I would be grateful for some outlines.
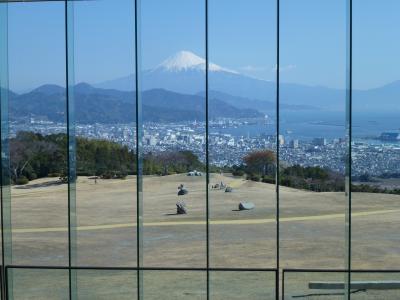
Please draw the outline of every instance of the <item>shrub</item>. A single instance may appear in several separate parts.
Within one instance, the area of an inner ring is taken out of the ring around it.
[[[28,183],[29,183],[29,181],[27,177],[23,176],[22,176],[18,178],[17,177],[16,184],[19,185],[24,185]]]
[[[101,175],[102,180],[103,179],[112,179],[114,176],[115,175],[110,172],[107,172]]]
[[[239,169],[234,170],[232,171],[232,175],[235,176],[241,177],[245,174],[243,170]]]
[[[115,174],[114,177],[114,178],[119,179],[126,179],[127,175],[127,174],[123,172],[119,172]]]
[[[48,177],[61,177],[61,173],[54,172],[56,173],[50,173],[49,172]]]
[[[27,177],[29,181],[37,179],[37,177],[36,173],[30,173],[25,177]]]
[[[259,175],[252,175],[250,178],[250,180],[254,181],[259,182],[261,178],[260,177]]]
[[[262,181],[264,183],[275,184],[275,178],[268,176],[263,176]]]

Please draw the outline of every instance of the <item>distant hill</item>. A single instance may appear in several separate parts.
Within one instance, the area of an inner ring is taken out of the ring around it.
[[[75,118],[78,123],[86,124],[99,123],[128,123],[135,121],[136,109],[135,92],[96,88],[84,82],[74,87]],[[205,119],[205,98],[199,95],[189,95],[167,91],[162,89],[154,89],[142,92],[143,115],[144,121],[163,122],[172,122],[194,120],[201,121]],[[11,94],[9,106],[11,120],[32,117],[53,121],[65,121],[66,115],[66,101],[65,88],[55,85],[44,85],[28,93],[19,95]],[[252,118],[263,117],[262,113],[254,109],[239,108],[216,98],[211,98],[209,104],[210,118],[224,117],[235,118]]]
[[[180,93],[191,94],[198,94],[205,91],[205,60],[193,53],[188,51],[181,51],[167,59],[153,69],[145,70],[141,73],[141,82],[143,90],[161,88]],[[276,89],[275,82],[263,80],[247,76],[238,72],[210,63],[209,70],[209,89],[221,93],[252,100],[247,104],[255,108],[265,111],[269,109],[271,103],[275,103],[275,93]],[[325,109],[341,109],[340,97],[345,95],[344,91],[337,90],[324,87],[317,87],[293,84],[289,83],[281,83],[281,103],[292,109],[302,109],[306,107],[313,109],[321,107]],[[100,83],[94,86],[101,88],[113,88],[128,91],[133,89],[133,85],[135,78],[133,74],[128,76]]]
[[[367,90],[359,91],[353,91],[353,112],[380,112],[387,113],[400,112],[400,80],[398,80],[393,82],[377,88]]]
[[[210,63],[209,72],[209,83],[210,95],[239,108],[251,108],[266,112],[275,110],[276,86],[275,82],[263,80],[247,76],[238,72]],[[180,51],[152,69],[144,70],[141,74],[141,81],[143,90],[160,88],[180,93],[203,95],[205,88],[205,60],[189,51]],[[346,89],[337,89],[320,86],[310,86],[298,84],[281,82],[280,87],[280,109],[294,110],[298,111],[309,110],[344,111],[346,103]],[[354,109],[361,112],[400,111],[400,80],[378,88],[367,90],[353,90],[353,101]],[[103,88],[114,88],[128,91],[133,89],[134,83],[134,75],[127,76],[100,83],[95,86]]]
[[[251,99],[244,97],[235,96],[225,93],[213,90],[212,89],[209,93],[210,99],[219,99],[239,108],[247,108],[252,107],[250,108],[256,109],[263,112],[275,112],[276,108],[276,101],[269,101],[265,100],[265,101],[255,99]],[[280,108],[284,110],[300,111],[303,110],[317,110],[320,108],[309,105],[298,105],[292,104],[280,103]],[[197,94],[205,96],[205,91]]]
[[[150,70],[142,71],[143,121],[168,122],[195,120],[202,121],[205,117],[205,102],[204,98],[205,82],[205,60],[188,51],[181,51]],[[209,106],[210,118],[226,117],[233,118],[247,118],[262,117],[264,113],[274,115],[276,108],[276,87],[274,82],[256,79],[214,64],[209,65]],[[73,93],[75,102],[75,118],[78,123],[101,123],[132,122],[135,118],[135,108],[134,75],[101,83],[94,86],[84,83],[76,85]],[[317,86],[310,86],[288,83],[280,83],[280,109],[295,111],[299,119],[306,115],[313,121],[319,121],[322,112],[345,112],[347,91]],[[65,88],[55,85],[44,85],[28,93],[19,95],[9,92],[10,120],[33,117],[57,121],[65,120]],[[367,90],[353,90],[353,113],[400,113],[400,80],[381,87]]]

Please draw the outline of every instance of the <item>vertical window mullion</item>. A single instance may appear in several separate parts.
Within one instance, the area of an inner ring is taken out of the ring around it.
[[[76,236],[77,225],[76,210],[76,143],[75,120],[74,86],[75,85],[74,70],[74,2],[72,1],[65,0],[65,68],[66,72],[65,76],[66,84],[66,101],[67,123],[67,164],[68,186],[68,256],[69,276],[69,299],[77,299],[77,271],[70,268],[76,265],[77,250],[76,243],[77,243]]]

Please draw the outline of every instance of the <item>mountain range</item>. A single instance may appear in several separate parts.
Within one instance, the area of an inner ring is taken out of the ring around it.
[[[135,121],[136,107],[135,92],[121,91],[110,89],[99,89],[85,83],[74,86],[73,96],[75,107],[75,118],[77,122],[82,124],[103,123],[129,123]],[[161,89],[153,89],[142,92],[142,108],[144,121],[159,122],[171,122],[195,120],[202,122],[205,118],[205,98],[200,95],[190,95],[173,92]],[[30,117],[57,122],[65,122],[66,114],[66,93],[65,88],[55,85],[44,85],[28,93],[19,95],[13,93],[9,93],[9,108],[11,121]],[[210,118],[259,118],[265,116],[255,109],[247,108],[238,108],[215,97],[210,99],[209,104]]]
[[[144,121],[161,122],[170,122],[196,120],[201,121],[205,119],[205,60],[189,51],[180,51],[154,68],[143,72],[141,80],[142,84],[142,105]],[[276,83],[250,77],[212,63],[209,67],[209,106],[210,118],[260,118],[267,114],[274,114],[276,107]],[[75,118],[78,123],[88,124],[93,123],[130,123],[135,119],[136,109],[135,93],[130,87],[134,85],[134,75],[93,85],[81,83],[74,86],[73,96],[75,105]],[[47,84],[23,94],[9,93],[9,107],[11,120],[31,117],[54,121],[65,121],[66,113],[66,90],[60,86]],[[346,90],[323,87],[315,87],[289,83],[280,83],[280,109],[295,111],[300,115],[307,110],[316,118],[324,111],[345,111]],[[400,112],[400,80],[390,84],[370,90],[353,90],[353,111],[373,113],[382,112]]]
[[[276,84],[272,81],[268,81],[247,76],[237,72],[210,62],[209,67],[209,84],[210,94],[233,105],[243,108],[252,108],[267,112],[275,107]],[[140,80],[142,89],[146,90],[160,88],[180,93],[204,95],[205,85],[205,60],[190,51],[181,51],[167,59],[152,69],[142,71]],[[291,83],[280,83],[280,99],[281,109],[300,110],[312,110],[343,111],[345,107],[346,91],[342,89],[337,89],[320,86],[310,86]],[[353,90],[353,102],[354,108],[360,111],[373,112],[385,110],[389,111],[400,110],[400,80],[381,87],[368,90]],[[134,75],[128,76],[96,84],[94,85],[99,88],[114,89],[128,91],[133,89]],[[222,95],[229,95],[228,98]]]

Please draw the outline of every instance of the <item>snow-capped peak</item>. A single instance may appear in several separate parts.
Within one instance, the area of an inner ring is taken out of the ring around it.
[[[198,70],[205,70],[205,59],[189,51],[180,51],[165,60],[153,70],[161,70],[179,72],[177,71]],[[235,71],[224,68],[212,63],[209,63],[209,71],[216,72],[221,71],[233,73],[238,73]]]

